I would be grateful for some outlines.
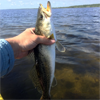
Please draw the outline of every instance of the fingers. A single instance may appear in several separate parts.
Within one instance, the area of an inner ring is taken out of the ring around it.
[[[34,32],[35,30],[35,28],[29,28]]]
[[[32,34],[36,34],[34,33],[35,29],[34,26],[33,28],[28,28],[24,31],[30,32],[30,30]]]
[[[37,42],[39,45],[39,43],[47,45],[51,45],[55,43],[55,40],[51,39],[53,40],[47,38],[44,36],[38,36]]]
[[[35,42],[35,43],[39,44],[39,43],[47,45],[51,45],[55,43],[55,40],[46,38],[45,36],[41,36],[37,35],[34,33],[35,29],[36,28],[28,28],[28,30],[30,30],[32,34],[35,34],[33,35],[37,38]]]
[[[29,28],[29,29],[33,35],[34,33],[35,35],[34,31],[35,33],[35,28]]]
[[[34,33],[34,32],[31,28],[30,30],[33,35]]]

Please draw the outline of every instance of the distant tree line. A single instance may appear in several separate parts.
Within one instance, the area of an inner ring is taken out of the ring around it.
[[[100,7],[100,4],[92,4],[90,5],[79,5],[66,7],[56,7],[59,8],[78,8],[91,7]]]

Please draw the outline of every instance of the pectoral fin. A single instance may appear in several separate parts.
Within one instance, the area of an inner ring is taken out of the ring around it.
[[[62,52],[65,52],[65,48],[60,42],[56,41],[56,49],[57,47],[58,51]]]
[[[65,48],[60,42],[56,41],[56,49],[57,47],[58,51],[63,52],[65,52]],[[51,39],[55,39],[54,36],[53,32],[52,34],[47,37],[47,38]]]
[[[50,39],[54,39],[54,37],[53,32],[51,35],[46,38]]]
[[[52,87],[56,86],[57,85],[57,81],[55,77],[54,78],[52,83]]]

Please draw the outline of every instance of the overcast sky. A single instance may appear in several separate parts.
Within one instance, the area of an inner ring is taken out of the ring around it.
[[[13,9],[28,8],[38,8],[40,3],[43,4],[44,7],[46,7],[47,3],[48,0],[0,0],[0,9]],[[76,5],[92,4],[100,4],[100,0],[49,0],[51,3],[52,7],[64,7]]]

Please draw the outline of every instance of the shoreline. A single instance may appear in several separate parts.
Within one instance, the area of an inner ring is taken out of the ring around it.
[[[85,4],[87,5],[78,5],[66,7],[56,7],[59,8],[82,8],[95,7],[100,7],[100,4],[89,4],[91,5]]]
[[[52,9],[67,8],[89,8],[96,7],[100,7],[100,4],[89,4],[91,5],[85,4],[87,5],[78,5],[66,7],[52,7]],[[15,8],[17,9],[0,9],[1,10],[16,10],[29,9],[39,9],[37,8],[17,8],[19,9]]]

